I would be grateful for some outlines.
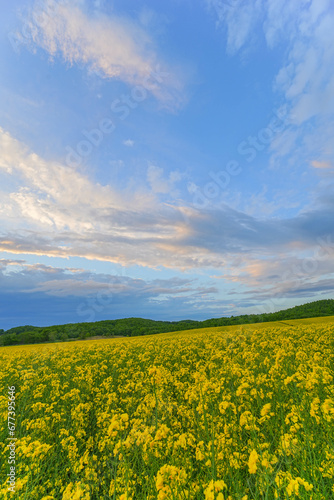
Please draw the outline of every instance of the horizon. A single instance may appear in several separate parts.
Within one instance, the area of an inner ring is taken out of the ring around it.
[[[141,319],[149,321],[177,323],[184,321],[185,322],[192,321],[198,322],[224,318],[228,319],[232,318],[239,317],[239,315],[235,316],[224,316],[217,318],[206,318],[203,320],[192,320],[188,318],[184,318],[180,320],[165,320],[139,317],[127,317],[108,319],[108,318],[87,322],[72,322],[59,324],[45,325],[41,326],[28,324],[24,325],[16,325],[16,328],[27,327],[27,326],[35,328],[49,328],[59,326],[66,326],[69,324],[86,324],[109,321],[114,321],[132,319]],[[300,306],[306,306],[320,301],[314,301],[312,302],[305,303]],[[247,314],[250,316],[258,316],[262,314],[254,314],[250,312]],[[282,312],[292,309],[290,308],[282,310],[275,312]],[[323,299],[326,300],[334,300],[334,299]],[[262,322],[267,323],[267,320]],[[327,317],[327,315],[321,317]],[[320,316],[314,316],[317,318]],[[274,319],[273,322],[277,322]],[[262,323],[261,321],[258,323]]]
[[[0,222],[1,327],[6,330],[21,325],[50,326],[140,317],[160,321],[202,320],[224,317],[275,312],[333,296],[334,224],[333,220],[334,188],[334,5],[328,0],[296,4],[286,1],[199,0],[194,3],[173,1],[168,3],[92,0],[18,0],[15,5],[5,4],[0,22],[1,44],[0,117]]]

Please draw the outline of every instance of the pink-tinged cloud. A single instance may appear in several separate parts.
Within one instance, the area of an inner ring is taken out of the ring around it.
[[[159,58],[153,41],[149,35],[139,24],[128,18],[112,15],[107,17],[100,14],[88,15],[84,10],[82,3],[75,1],[63,1],[55,4],[51,10],[47,1],[36,3],[30,14],[30,19],[33,48],[38,47],[42,48],[54,58],[60,55],[67,63],[72,64],[85,65],[89,71],[104,79],[117,79],[133,86],[142,86],[142,92],[151,93],[160,101],[169,107],[178,107],[181,103],[184,83],[179,72],[169,67]]]

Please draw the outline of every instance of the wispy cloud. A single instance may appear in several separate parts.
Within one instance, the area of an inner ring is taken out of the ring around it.
[[[261,15],[262,0],[249,0],[245,2],[241,0],[233,0],[229,1],[219,0],[206,0],[206,3],[215,11],[217,18],[217,26],[225,28],[227,36],[227,52],[232,55],[242,48],[253,34],[253,29],[257,23],[260,15]]]
[[[227,29],[227,48],[231,53],[235,53],[244,48],[259,32],[258,28],[262,28],[268,47],[273,48],[282,43],[287,46],[286,57],[276,79],[276,88],[284,93],[286,97],[293,105],[292,114],[299,123],[319,114],[330,113],[334,112],[333,94],[334,88],[334,78],[332,69],[334,61],[334,35],[333,31],[334,13],[329,0],[313,0],[309,2],[291,2],[287,0],[236,0],[232,2],[223,2],[219,0],[207,0],[208,5],[216,12],[219,27]]]
[[[0,249],[17,254],[27,253],[63,257],[75,256],[130,265],[135,264],[152,267],[162,266],[177,269],[194,269],[202,267],[224,268],[234,261],[236,255],[247,255],[253,258],[272,254],[281,260],[283,255],[293,255],[295,249],[306,251],[312,249],[319,238],[325,238],[334,232],[333,221],[331,215],[333,211],[333,186],[327,182],[311,206],[305,208],[297,215],[288,219],[257,216],[223,205],[219,208],[198,210],[182,204],[166,202],[167,190],[180,178],[175,174],[165,178],[161,169],[154,166],[149,169],[151,188],[117,190],[110,186],[102,186],[78,171],[55,161],[46,161],[4,131],[0,130],[0,147],[1,151],[0,168],[8,178],[16,180],[2,193],[0,208],[1,226]]]
[[[179,182],[182,178],[181,172],[177,171],[171,171],[168,176],[169,177],[164,176],[164,172],[163,168],[152,164],[147,168],[147,179],[149,184],[151,188],[154,193],[170,193],[173,197],[177,197],[177,191],[175,191],[175,183]]]
[[[330,114],[334,112],[333,95],[334,91],[334,78],[332,69],[334,62],[334,51],[333,47],[334,35],[332,28],[334,20],[334,12],[330,6],[330,2],[325,0],[320,2],[314,0],[308,5],[300,5],[289,2],[290,9],[285,10],[279,2],[269,2],[268,7],[268,19],[264,26],[267,39],[270,45],[275,46],[275,34],[279,31],[280,38],[287,42],[289,47],[287,59],[278,74],[276,80],[277,89],[284,92],[286,98],[292,105],[292,115],[298,124],[302,123],[315,116]],[[282,25],[277,26],[279,19]]]
[[[16,182],[7,184],[12,187],[2,192],[0,211],[2,219],[2,229],[1,248],[10,251],[62,256],[73,255],[80,255],[87,258],[119,262],[126,264],[133,263],[156,266],[160,265],[167,253],[156,252],[157,246],[172,240],[177,245],[187,231],[182,215],[175,207],[160,204],[153,192],[144,188],[126,189],[121,192],[109,186],[102,186],[78,171],[55,161],[46,161],[34,153],[4,130],[0,129],[0,149],[2,153],[0,161],[0,170]],[[13,223],[16,228],[15,235],[11,230]]]
[[[44,0],[35,3],[29,14],[25,25],[31,27],[32,48],[40,47],[44,50],[53,58],[61,56],[65,62],[72,64],[85,65],[89,71],[97,74],[102,78],[117,79],[131,85],[139,85],[151,92],[161,101],[170,104],[179,105],[182,100],[182,90],[183,84],[181,76],[159,58],[154,42],[148,33],[134,20],[113,14],[107,16],[101,13],[98,9],[89,13],[85,7],[85,2],[64,0],[53,5],[51,12],[48,0]]]
[[[314,168],[321,169],[328,169],[332,168],[332,166],[330,162],[322,161],[315,161],[317,160],[311,162],[311,163]]]
[[[218,27],[227,32],[227,51],[231,54],[255,49],[259,40],[263,35],[269,49],[280,47],[282,54],[281,67],[273,81],[273,87],[279,98],[284,100],[288,110],[292,126],[272,142],[271,147],[272,155],[271,164],[278,166],[284,157],[290,155],[290,161],[284,160],[285,165],[309,164],[316,155],[319,162],[328,161],[334,154],[332,138],[334,130],[334,76],[333,72],[334,62],[334,12],[330,0],[293,2],[286,0],[236,0],[227,2],[219,0],[207,0],[207,4],[215,11]]]

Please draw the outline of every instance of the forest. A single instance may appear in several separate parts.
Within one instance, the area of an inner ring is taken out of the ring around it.
[[[0,328],[0,346],[29,344],[36,343],[67,341],[78,339],[84,339],[95,336],[113,337],[120,336],[139,336],[201,328],[255,323],[327,316],[334,316],[334,299],[328,299],[313,302],[272,313],[241,315],[228,317],[214,318],[202,321],[187,320],[177,321],[158,321],[140,318],[129,318],[83,323],[73,323],[43,327],[27,325],[12,328],[6,331]]]

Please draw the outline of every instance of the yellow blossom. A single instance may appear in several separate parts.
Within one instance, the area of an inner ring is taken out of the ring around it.
[[[250,454],[248,462],[249,473],[251,474],[255,474],[257,470],[258,455],[256,451],[256,450],[253,449]]]

